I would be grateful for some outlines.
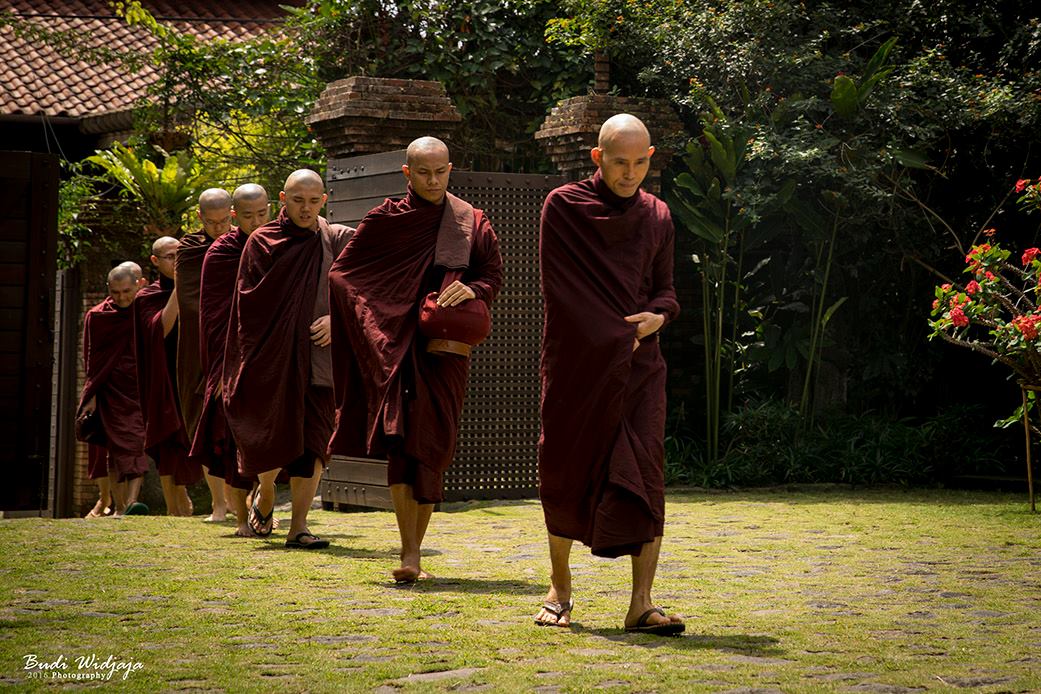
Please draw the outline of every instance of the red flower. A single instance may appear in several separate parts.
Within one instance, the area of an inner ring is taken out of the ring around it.
[[[1015,188],[1015,192],[1020,193],[1031,183],[1031,179],[1021,179],[1016,182]]]
[[[1037,325],[1041,318],[1035,315],[1025,315],[1013,319],[1012,323],[1027,340],[1035,340],[1038,336],[1038,330]]]
[[[1041,254],[1041,249],[1034,247],[1028,249],[1023,253],[1022,258],[1022,264],[1025,266],[1031,263],[1040,252]]]
[[[932,308],[934,311],[938,309],[940,304],[939,300],[935,299],[932,303]]]
[[[997,279],[995,275],[991,272],[987,270],[984,274],[985,278],[990,281],[994,281]]]
[[[946,283],[940,286],[943,291],[949,291],[952,289],[952,285],[950,283]]]
[[[969,325],[969,320],[961,308],[956,307],[951,309],[949,315],[952,322],[956,327],[965,327]]]
[[[976,294],[981,288],[979,284],[976,280],[971,280],[966,286],[966,293],[971,296]]]

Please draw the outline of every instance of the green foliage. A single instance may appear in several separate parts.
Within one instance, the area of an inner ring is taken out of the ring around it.
[[[118,185],[122,196],[139,204],[139,216],[146,230],[154,236],[169,235],[178,236],[182,230],[186,213],[193,207],[200,192],[206,187],[202,177],[188,151],[171,154],[160,152],[163,157],[161,166],[138,154],[134,149],[117,142],[106,150],[100,150],[86,160],[100,168],[108,178]]]
[[[1019,467],[1012,438],[989,429],[989,421],[978,407],[946,410],[933,417],[896,419],[875,413],[829,415],[807,430],[796,408],[775,400],[744,406],[724,417],[723,429],[724,455],[712,460],[681,422],[673,425],[666,442],[668,480],[712,489],[796,483],[896,484],[929,484],[966,474],[1007,475],[1011,461]]]

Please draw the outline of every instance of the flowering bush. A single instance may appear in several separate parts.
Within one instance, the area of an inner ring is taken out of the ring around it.
[[[1011,260],[1012,253],[996,243],[986,242],[971,247],[965,258],[966,266],[964,271],[971,278],[962,285],[944,283],[936,288],[929,324],[933,331],[929,338],[938,336],[947,341],[974,350],[1010,367],[1024,383],[1041,386],[1041,249],[1033,247],[1024,250],[1016,263]],[[1014,187],[1020,206],[1028,210],[1041,209],[1041,180],[1020,179]],[[983,233],[991,238],[995,230],[989,229]]]

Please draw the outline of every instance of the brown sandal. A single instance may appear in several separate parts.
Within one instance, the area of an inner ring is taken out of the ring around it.
[[[564,615],[570,616],[574,606],[573,598],[566,603],[547,601],[543,603],[542,608],[551,614],[556,618],[554,622],[536,617],[534,621],[537,626],[552,626],[564,628],[570,627],[570,619],[568,624],[561,624],[560,620]]]

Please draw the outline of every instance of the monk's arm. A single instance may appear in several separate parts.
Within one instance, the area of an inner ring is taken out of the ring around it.
[[[503,264],[497,238],[487,218],[482,214],[475,238],[474,248],[472,254],[470,276],[467,284],[475,294],[475,298],[483,300],[486,304],[490,305],[497,295],[502,286],[503,278]]]
[[[164,337],[170,333],[178,319],[179,311],[179,307],[177,299],[177,292],[175,288],[162,311],[162,324]]]
[[[648,302],[643,308],[644,311],[661,315],[664,319],[662,327],[678,316],[680,309],[673,283],[674,267],[674,231],[671,218],[667,222],[667,232],[654,258],[652,269],[652,285]]]

